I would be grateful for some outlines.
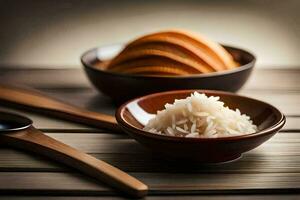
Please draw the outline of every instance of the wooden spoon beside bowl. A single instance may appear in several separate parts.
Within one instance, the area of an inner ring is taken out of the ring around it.
[[[9,87],[0,87],[0,100],[6,102],[24,106],[28,109],[41,112],[64,119],[104,128],[115,131],[120,129],[124,131],[143,145],[154,151],[159,153],[167,158],[171,157],[184,160],[192,160],[204,163],[213,163],[222,162],[234,159],[241,156],[241,154],[258,146],[267,140],[282,128],[285,123],[285,117],[278,109],[267,103],[261,101],[227,92],[203,90],[197,90],[199,93],[204,93],[208,96],[219,96],[221,100],[231,109],[240,109],[242,113],[248,114],[258,128],[256,133],[230,137],[218,138],[186,138],[171,136],[160,135],[145,131],[141,122],[146,122],[158,111],[163,109],[166,103],[173,103],[175,99],[184,99],[196,90],[185,90],[164,92],[148,95],[131,100],[120,106],[116,113],[116,119],[112,116],[102,114],[85,110],[50,98],[36,92]],[[50,108],[45,105],[45,101],[49,101],[53,102]],[[30,99],[35,99],[35,104],[30,103]],[[191,154],[191,152],[196,152],[196,154]],[[28,98],[20,98],[26,96]]]

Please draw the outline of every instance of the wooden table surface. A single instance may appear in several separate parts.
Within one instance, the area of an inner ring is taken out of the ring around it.
[[[35,127],[39,128],[48,135],[105,161],[129,173],[149,185],[150,190],[147,199],[198,199],[202,197],[206,199],[280,199],[300,199],[300,189],[300,69],[256,69],[245,87],[238,93],[269,102],[283,111],[287,118],[287,123],[281,131],[267,142],[252,151],[245,153],[241,159],[231,163],[216,165],[187,165],[179,162],[166,162],[159,159],[125,134],[119,134],[96,129],[40,115],[0,106],[1,109],[14,111],[24,114],[34,120]],[[120,195],[103,184],[80,174],[76,171],[36,155],[12,149],[0,147],[0,199],[123,199]],[[115,109],[114,105],[105,97],[92,88],[81,69],[62,69],[58,70],[48,69],[41,70],[33,69],[2,69],[0,73],[1,82],[12,82],[38,89],[52,96],[65,101],[91,110],[113,114]]]

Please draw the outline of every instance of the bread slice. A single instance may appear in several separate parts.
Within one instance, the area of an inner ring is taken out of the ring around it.
[[[140,73],[144,72],[149,74],[151,69],[154,75],[160,72],[168,74],[202,73],[207,73],[216,71],[220,71],[237,67],[237,64],[229,53],[222,46],[203,37],[192,33],[180,30],[170,30],[149,34],[141,37],[127,44],[123,50],[114,58],[110,62],[107,66],[107,69],[115,72],[132,73]],[[169,71],[174,69],[174,73]]]

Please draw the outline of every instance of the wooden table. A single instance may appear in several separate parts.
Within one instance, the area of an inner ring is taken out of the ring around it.
[[[2,106],[2,109],[15,111],[24,114],[33,119],[34,125],[52,137],[105,161],[129,173],[149,185],[150,189],[148,199],[198,199],[202,197],[206,199],[246,199],[250,198],[259,199],[299,199],[300,187],[300,69],[256,69],[247,84],[239,93],[266,101],[276,106],[284,112],[287,117],[287,122],[283,129],[270,140],[256,149],[244,154],[240,160],[222,165],[196,165],[187,166],[179,162],[163,162],[126,135],[113,133],[39,115],[9,108]],[[64,166],[35,155],[7,148],[0,148],[0,198],[1,199],[123,199],[120,195],[106,186],[71,169]],[[28,85],[67,102],[96,111],[113,114],[115,108],[109,99],[99,94],[90,86],[81,69],[62,69],[58,70],[48,69],[41,70],[31,69],[22,70],[1,68],[0,82],[10,82]]]

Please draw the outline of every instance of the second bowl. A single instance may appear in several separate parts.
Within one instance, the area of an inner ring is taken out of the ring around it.
[[[247,80],[254,66],[256,59],[254,55],[245,50],[233,47],[224,46],[233,57],[236,62],[240,63],[239,67],[232,70],[228,70],[220,72],[216,72],[205,74],[198,74],[183,76],[150,76],[116,73],[107,71],[101,67],[101,63],[111,59],[114,56],[122,49],[122,45],[113,45],[104,47],[96,48],[89,50],[82,55],[81,60],[88,78],[91,82],[99,91],[112,98],[118,104],[130,99],[140,96],[152,93],[164,91],[186,89],[208,89],[228,91],[234,92],[240,89]]]

